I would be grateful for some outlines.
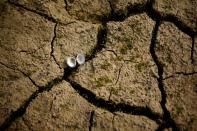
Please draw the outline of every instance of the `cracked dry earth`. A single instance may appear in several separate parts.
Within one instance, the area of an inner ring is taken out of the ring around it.
[[[188,130],[194,131],[197,127],[197,10],[197,1],[193,0],[97,0],[0,0],[0,131],[24,130],[37,131],[57,131],[77,130],[84,131],[100,131],[155,130]],[[86,63],[77,67],[72,69],[66,66],[65,61],[66,57],[71,56],[75,56],[79,53],[84,53],[86,56]]]

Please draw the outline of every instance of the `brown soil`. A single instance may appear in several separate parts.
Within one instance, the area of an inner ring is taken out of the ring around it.
[[[197,2],[193,0],[156,0],[51,0],[1,0],[0,5],[0,123],[0,131],[25,130],[29,131],[74,130],[105,131],[148,130],[189,130],[194,131],[197,127],[197,24]],[[76,57],[80,53],[86,54],[86,62],[82,65],[78,65],[74,68],[69,68],[65,62],[67,57],[72,56]]]

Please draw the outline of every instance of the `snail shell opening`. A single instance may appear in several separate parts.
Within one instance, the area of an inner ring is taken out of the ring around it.
[[[73,57],[68,57],[67,60],[67,65],[72,68],[76,67],[76,59]]]

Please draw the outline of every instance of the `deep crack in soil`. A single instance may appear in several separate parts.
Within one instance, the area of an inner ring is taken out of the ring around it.
[[[151,55],[158,69],[158,73],[159,77],[157,79],[158,83],[158,87],[159,87],[161,93],[162,99],[160,103],[164,113],[163,116],[163,124],[161,124],[157,130],[162,130],[169,127],[172,127],[173,130],[178,130],[178,128],[175,122],[171,117],[170,113],[167,109],[165,103],[166,105],[166,93],[164,88],[163,79],[163,74],[164,70],[162,65],[159,60],[159,59],[156,54],[155,51],[157,35],[158,31],[161,21],[159,20],[157,20],[154,28],[152,33],[152,37],[151,41],[150,50]]]
[[[191,63],[194,64],[195,64],[194,58],[195,44],[195,36],[192,37],[192,41],[191,54]]]
[[[22,71],[18,69],[16,69],[7,65],[4,63],[3,64],[0,60],[0,64],[6,67],[6,68],[10,68],[8,69],[19,71],[21,73],[31,81],[33,85],[39,88],[43,88],[41,86],[37,85],[35,81],[28,75]]]
[[[55,56],[54,55],[54,43],[57,35],[56,34],[56,29],[58,24],[56,23],[54,27],[54,35],[51,42],[51,53],[50,54],[52,58],[53,58],[55,62],[58,66],[61,70],[61,67],[57,61]]]
[[[32,9],[30,9],[20,4],[14,3],[9,0],[8,1],[8,3],[17,7],[19,7],[28,11],[33,12],[40,15],[41,16],[50,21],[54,23],[59,23],[57,20],[50,16],[48,16],[48,15]]]
[[[98,97],[93,93],[89,90],[83,87],[74,81],[67,79],[66,81],[70,83],[73,88],[85,99],[90,103],[96,106],[96,107],[104,109],[112,113],[120,111],[121,112],[128,114],[134,115],[145,116],[152,120],[153,120],[158,124],[160,124],[161,116],[158,114],[153,112],[149,107],[145,107],[133,106],[123,103],[116,103],[112,101],[108,101]]]
[[[140,115],[145,116],[155,121],[159,124],[161,118],[159,114],[153,112],[149,107],[145,107],[131,106],[127,104],[123,103],[116,103],[112,101],[107,101],[103,99],[98,97],[91,91],[80,85],[76,82],[69,79],[69,76],[77,70],[79,66],[75,67],[77,68],[69,69],[65,69],[63,79],[70,83],[73,88],[85,99],[90,103],[96,106],[97,107],[102,108],[109,111],[110,112],[116,112],[118,111],[123,112],[129,114],[136,115]],[[103,28],[100,29],[98,33],[97,40],[97,44],[95,48],[93,50],[91,55],[89,56],[87,56],[87,60],[86,62],[93,59],[96,55],[98,52],[102,51],[103,48],[105,48],[105,46],[107,35],[107,29],[106,24],[103,24]]]
[[[55,85],[56,85],[62,81],[62,78],[57,78],[49,82],[48,83],[45,87],[42,87],[35,91],[22,105],[22,106],[15,111],[12,112],[10,116],[6,119],[0,127],[0,130],[3,131],[7,129],[17,118],[21,117],[25,114],[26,110],[33,100],[35,100],[38,95],[46,91],[52,90],[50,89]]]
[[[148,2],[145,4],[140,4],[128,5],[126,10],[128,11],[122,12],[115,12],[114,10],[114,6],[112,1],[108,0],[108,1],[110,4],[111,12],[109,16],[103,18],[102,21],[108,22],[111,21],[119,21],[117,22],[123,21],[129,17],[130,16],[143,13],[146,11],[149,5],[149,2]]]
[[[193,29],[188,26],[183,22],[176,16],[171,14],[162,13],[158,11],[153,8],[153,4],[155,3],[155,0],[150,0],[147,4],[146,12],[150,18],[151,18],[155,21],[159,20],[162,21],[170,22],[175,24],[178,28],[178,29],[187,34],[191,37],[195,35],[196,33]]]
[[[95,111],[93,111],[95,110],[91,111],[90,115],[89,124],[89,131],[92,131],[92,128],[94,123],[94,119]]]
[[[136,115],[140,115],[145,116],[155,121],[159,124],[161,119],[161,116],[158,114],[154,113],[147,107],[143,107],[131,106],[124,103],[116,103],[112,101],[107,101],[98,97],[93,93],[75,82],[70,80],[68,77],[77,70],[79,66],[75,67],[77,68],[71,68],[67,67],[64,71],[64,75],[62,79],[62,77],[59,77],[47,83],[49,84],[45,85],[47,86],[41,87],[29,97],[27,101],[25,101],[23,105],[17,110],[11,113],[10,117],[6,119],[2,125],[0,126],[0,130],[2,130],[2,131],[6,129],[18,118],[24,115],[26,111],[26,110],[32,101],[35,100],[38,95],[46,91],[50,91],[54,85],[56,85],[62,81],[63,80],[65,80],[70,83],[73,88],[85,99],[90,103],[91,103],[97,107],[102,108],[109,111],[113,113],[113,112],[120,111],[129,114]],[[92,54],[89,56],[87,56],[87,61],[89,61],[93,59],[96,55],[98,52],[102,51],[102,50],[105,46],[107,35],[107,31],[106,24],[103,24],[103,28],[100,29],[98,33],[97,39],[97,43],[96,47],[92,50]]]
[[[113,113],[113,112],[120,111],[128,114],[139,115],[145,116],[155,121],[159,124],[161,123],[160,119],[164,119],[162,123],[157,130],[161,130],[167,128],[172,127],[173,130],[179,130],[175,122],[171,117],[170,113],[165,106],[166,102],[166,93],[164,89],[163,79],[163,67],[160,62],[155,52],[156,40],[158,29],[161,21],[168,21],[173,23],[183,32],[189,35],[193,40],[191,51],[191,59],[193,63],[194,41],[194,35],[197,33],[189,27],[178,18],[176,16],[169,14],[164,14],[159,12],[155,10],[152,6],[155,1],[151,0],[145,4],[141,4],[131,5],[127,7],[127,15],[122,12],[115,13],[113,8],[113,4],[109,1],[111,8],[111,13],[107,18],[106,16],[101,19],[101,21],[103,28],[99,30],[97,38],[97,45],[92,51],[91,55],[87,57],[87,62],[95,58],[96,54],[102,50],[105,46],[107,35],[107,30],[106,23],[110,21],[123,21],[127,18],[132,15],[141,13],[146,12],[156,23],[155,27],[152,33],[152,38],[150,48],[150,52],[155,63],[157,65],[159,77],[157,79],[159,88],[161,93],[162,99],[160,104],[164,112],[163,118],[159,115],[153,112],[147,107],[141,107],[131,106],[124,103],[116,103],[112,101],[107,101],[103,99],[99,98],[93,93],[80,85],[76,82],[69,79],[69,76],[77,70],[79,66],[73,69],[69,68],[64,69],[64,73],[63,77],[59,77],[51,81],[45,86],[41,87],[28,98],[19,109],[11,113],[11,115],[4,122],[0,127],[2,131],[6,129],[18,118],[24,115],[28,107],[33,100],[40,94],[46,91],[50,91],[54,85],[56,85],[63,80],[65,80],[70,83],[75,90],[85,99],[90,103],[97,107],[105,109]],[[61,23],[49,15],[28,8],[24,6],[19,4],[13,3],[9,0],[7,1],[11,4],[37,14],[56,24],[54,30],[54,35],[53,39],[51,43],[51,55],[54,59],[56,61],[53,55],[53,43],[55,39],[56,35],[56,31],[57,23]],[[93,125],[93,120],[94,112],[91,112],[90,123],[89,129],[90,131]],[[26,77],[30,78],[30,77],[24,74]],[[185,75],[184,73],[181,74]]]

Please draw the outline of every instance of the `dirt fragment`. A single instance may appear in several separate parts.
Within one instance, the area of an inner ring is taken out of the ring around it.
[[[66,4],[64,0],[27,0],[9,0],[10,2],[18,6],[18,5],[25,8],[26,9],[36,13],[40,14],[45,17],[52,20],[53,22],[68,23],[72,21],[73,21],[72,17],[70,16],[66,10]]]
[[[7,5],[5,10],[2,14],[0,24],[1,28],[0,39],[1,40],[0,45],[0,52],[1,62],[14,68],[15,69],[23,71],[26,75],[31,77],[39,86],[43,86],[47,84],[51,80],[63,74],[63,70],[60,70],[58,66],[55,62],[51,57],[50,52],[51,54],[51,42],[54,35],[54,28],[55,24],[34,13],[25,10],[21,8],[16,7],[12,5]]]
[[[196,103],[197,95],[197,89],[196,91],[197,85],[197,81],[196,79],[197,75],[195,74],[193,75],[186,76],[182,75],[178,75],[168,79],[164,81],[165,88],[167,95],[167,101],[166,106],[167,108],[170,112],[172,116],[172,117],[176,122],[182,131],[183,130],[192,130],[192,131],[196,129],[197,119],[197,101]]]
[[[110,22],[107,26],[108,30],[106,48],[101,51],[93,60],[81,66],[77,72],[71,76],[72,80],[76,81],[84,87],[94,92],[97,96],[101,97],[106,100],[111,100],[117,102],[122,102],[127,103],[131,105],[138,106],[150,107],[153,111],[157,112],[162,113],[160,106],[160,92],[157,86],[157,81],[154,75],[157,71],[153,61],[150,55],[149,50],[151,36],[151,32],[153,28],[154,22],[144,14],[137,16],[137,15],[129,17],[128,19],[123,22]],[[141,55],[142,51],[144,55]]]
[[[197,70],[196,65],[195,67],[192,63],[191,57],[192,43],[192,38],[179,30],[178,29],[174,24],[168,22],[164,22],[159,28],[157,39],[156,50],[155,50],[160,62],[164,67],[164,74],[163,76],[164,78],[170,76],[179,72],[187,73],[192,72],[196,72]]]
[[[196,10],[197,2],[194,0],[180,0],[182,1],[176,0],[155,0],[155,4],[152,6],[161,13],[172,14],[176,16],[182,21],[185,23],[191,28],[196,31],[197,31],[197,8]]]
[[[0,64],[0,104],[0,125],[2,125],[5,120],[9,118],[13,111],[15,111],[22,106],[32,93],[36,90],[37,90],[37,86],[36,88],[31,81],[20,72],[7,67],[4,65]]]
[[[155,122],[151,120],[146,118],[147,117],[139,116],[127,115],[123,113],[117,112],[113,114],[105,111],[103,110],[99,110],[99,109],[95,111],[94,122],[94,124],[92,128],[93,131],[101,131],[99,130],[108,131],[112,131],[116,130],[118,131],[122,131],[130,129],[135,130],[156,130],[158,126]]]
[[[110,4],[106,1],[108,0],[82,0],[84,1],[78,0],[67,0],[67,11],[68,11],[70,15],[79,20],[91,21],[94,22],[102,21],[102,19],[106,19],[109,15],[111,11],[110,6]]]
[[[97,43],[97,34],[100,27],[100,25],[96,24],[92,24],[85,22],[75,22],[65,26],[61,25],[58,25],[56,31],[56,37],[54,41],[54,55],[57,61],[62,68],[63,68],[67,65],[65,65],[65,61],[67,57],[76,57],[78,53],[79,54],[81,53],[85,55],[85,56],[90,55],[90,53]]]

